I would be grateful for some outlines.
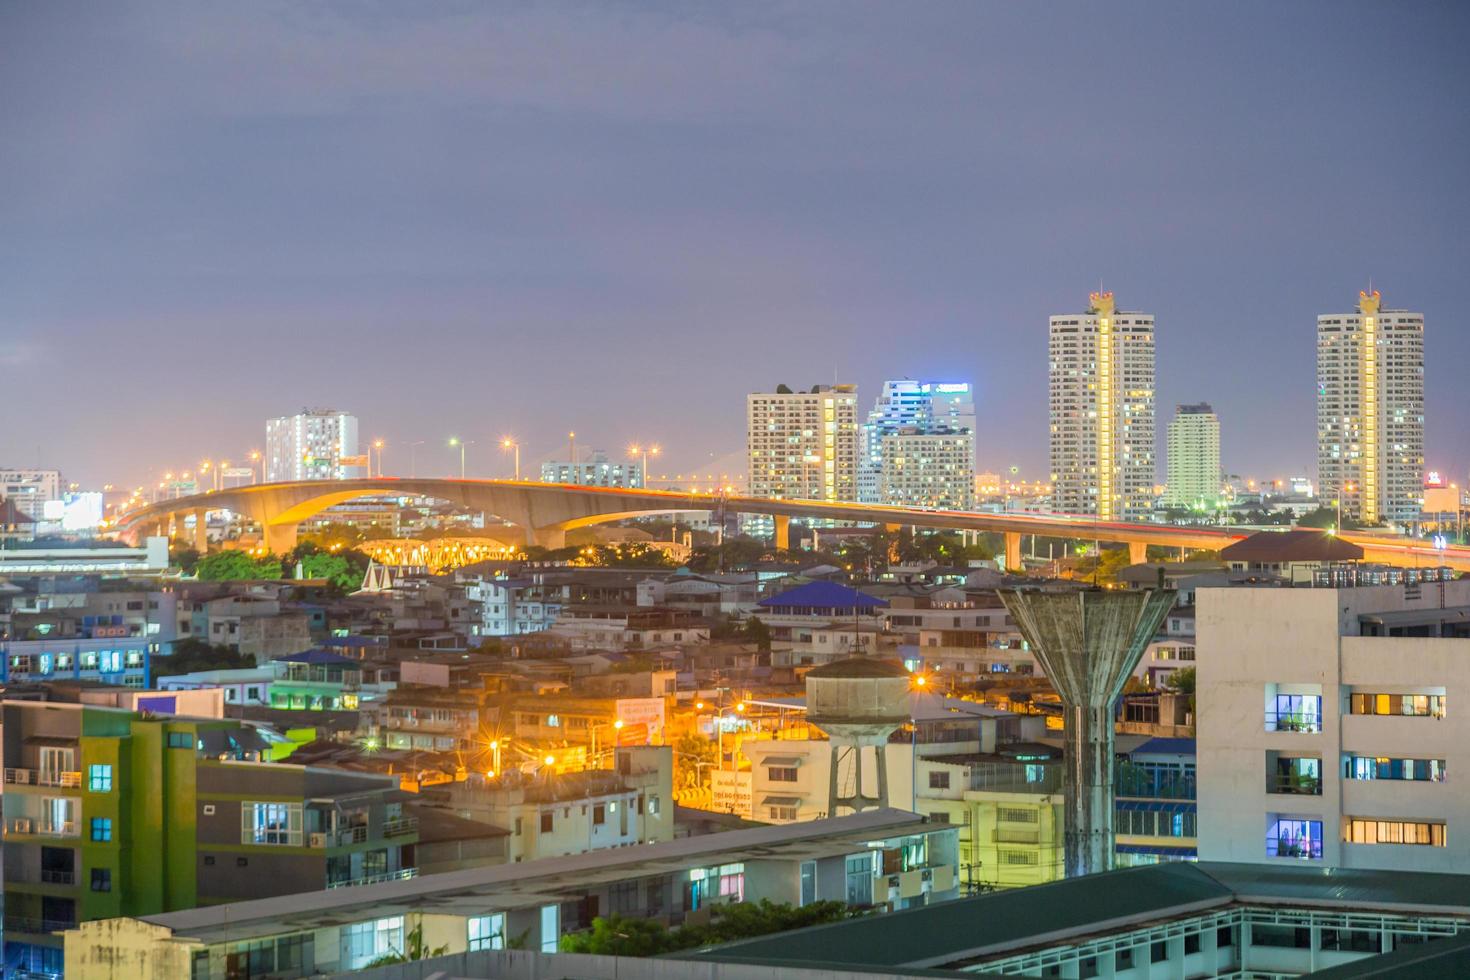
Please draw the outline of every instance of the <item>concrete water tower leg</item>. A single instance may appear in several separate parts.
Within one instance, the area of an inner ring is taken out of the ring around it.
[[[1147,546],[1146,542],[1129,542],[1128,545],[1130,564],[1140,564],[1147,561]]]
[[[785,551],[790,549],[790,518],[783,516],[774,516],[774,528],[773,547],[779,551]]]
[[[1020,532],[1005,532],[1004,537],[1004,567],[1006,571],[1019,571],[1022,566],[1022,536]]]

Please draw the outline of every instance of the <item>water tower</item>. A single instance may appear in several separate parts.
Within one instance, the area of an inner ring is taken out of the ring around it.
[[[829,781],[828,816],[837,816],[839,806],[855,812],[874,807],[889,806],[885,751],[890,735],[910,719],[909,672],[897,662],[856,656],[817,667],[806,673],[807,720],[828,735],[832,749]],[[872,746],[876,757],[877,783],[874,796],[864,792],[863,780],[863,748]],[[838,773],[846,764],[852,771],[851,790],[845,792]]]
[[[1175,590],[1108,591],[1089,589],[1072,592],[1044,592],[1033,590],[1001,590],[1001,598],[1064,705],[1065,870],[1068,877],[1112,869],[1114,861],[1114,714],[1117,698],[1175,600]]]

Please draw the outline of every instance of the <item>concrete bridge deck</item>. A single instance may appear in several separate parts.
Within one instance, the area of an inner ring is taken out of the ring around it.
[[[203,545],[204,514],[225,509],[260,525],[268,549],[279,554],[295,546],[298,524],[332,506],[366,496],[425,496],[500,518],[523,529],[527,543],[551,548],[564,547],[566,530],[641,516],[687,511],[700,511],[772,516],[778,548],[787,546],[792,519],[829,519],[882,525],[1000,533],[1005,541],[1005,567],[1019,567],[1024,535],[1127,544],[1133,561],[1142,561],[1148,546],[1217,550],[1247,536],[1245,531],[1103,521],[1081,516],[941,511],[841,502],[773,499],[673,491],[631,490],[525,481],[383,477],[337,481],[302,481],[254,485],[195,495],[149,505],[123,516],[118,529],[131,538],[166,531],[171,519],[195,515],[195,545]],[[1342,537],[1366,548],[1365,560],[1405,566],[1445,565],[1470,572],[1470,548],[1435,549],[1423,542],[1350,532]]]

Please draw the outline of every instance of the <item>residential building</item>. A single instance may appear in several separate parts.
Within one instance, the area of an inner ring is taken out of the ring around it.
[[[1220,504],[1222,481],[1219,419],[1211,406],[1205,403],[1179,405],[1168,427],[1166,460],[1167,472],[1167,488],[1164,501],[1168,508],[1196,511],[1214,511]]]
[[[1139,980],[1165,978],[1328,976],[1335,978],[1464,976],[1470,973],[1470,874],[1405,873],[1388,876],[1360,870],[1323,875],[1316,868],[1177,862],[1146,867],[1127,868],[919,909],[907,915],[856,920],[737,941],[687,954],[686,961],[706,972],[659,972],[665,980],[737,980],[755,963],[771,975],[808,980],[819,978],[962,978],[1007,976]],[[638,960],[604,965],[607,975]]]
[[[479,603],[481,618],[480,625],[471,627],[473,636],[513,636],[539,632],[553,626],[561,615],[562,605],[560,590],[537,575],[520,575],[489,578],[467,579],[466,596],[470,601]]]
[[[555,460],[544,462],[541,467],[541,482],[630,489],[637,489],[645,486],[645,478],[639,460],[611,461],[603,450],[592,450],[588,460]]]
[[[613,768],[558,772],[548,766],[533,774],[514,768],[490,778],[478,777],[429,790],[432,795],[443,798],[443,805],[462,818],[490,824],[508,831],[506,861],[518,862],[578,854],[601,849],[666,842],[674,839],[673,749],[655,746],[626,746],[613,749]]]
[[[1119,755],[1114,776],[1114,825],[1116,861],[1119,868],[1165,861],[1196,860],[1198,829],[1196,743],[1194,739],[1155,737]]]
[[[8,972],[61,973],[61,940],[57,933],[87,920],[156,913],[214,903],[321,889],[389,875],[412,875],[403,851],[414,843],[414,827],[401,821],[394,782],[389,778],[259,762],[267,745],[254,730],[235,721],[165,716],[81,704],[0,701],[0,737],[4,768],[5,961]]]
[[[935,509],[968,510],[974,501],[974,448],[975,412],[969,383],[930,383],[903,379],[887,381],[860,431],[858,501]]]
[[[1322,573],[1318,581],[1340,583],[1334,587],[1200,589],[1196,593],[1200,859],[1282,863],[1301,861],[1321,867],[1404,871],[1470,867],[1470,798],[1447,781],[1447,770],[1470,769],[1470,677],[1463,667],[1470,656],[1470,578],[1450,581],[1405,569],[1398,584],[1355,585],[1353,575]]]
[[[8,498],[0,499],[0,549],[9,549],[19,545],[31,544],[35,539],[38,521],[23,511],[15,501]]]
[[[30,548],[0,549],[0,577],[7,578],[24,575],[94,575],[125,576],[129,574],[157,574],[169,568],[168,546],[169,538],[161,536],[150,536],[141,548],[98,547],[94,548]]]
[[[1294,529],[1285,531],[1261,531],[1222,549],[1220,555],[1232,574],[1265,581],[1277,580],[1290,584],[1310,584],[1319,572],[1337,565],[1361,561],[1364,555],[1362,547],[1329,533],[1313,529]]]
[[[1326,507],[1340,501],[1343,515],[1366,524],[1416,522],[1422,505],[1424,455],[1423,314],[1382,308],[1380,292],[1360,292],[1356,312],[1323,314],[1317,318],[1317,381],[1318,493]]]
[[[405,950],[408,936],[418,930],[425,946],[459,956],[504,949],[520,936],[526,950],[556,953],[561,935],[588,927],[595,916],[617,914],[677,924],[702,920],[713,906],[763,900],[799,905],[827,899],[883,911],[945,902],[957,896],[955,829],[900,811],[884,808],[812,824],[734,830],[633,847],[609,848],[569,856],[469,869],[450,874],[157,915],[138,915],[104,924],[87,923],[66,933],[67,976],[73,980],[118,980],[122,975],[224,980],[249,974],[285,980],[361,969],[377,958]],[[507,976],[503,967],[483,975]]]
[[[1142,520],[1152,511],[1155,476],[1155,323],[1152,314],[1116,310],[1113,293],[1092,293],[1087,312],[1050,317],[1050,479],[1053,509],[1059,513],[1095,516],[1103,520]]]
[[[782,387],[775,392],[751,393],[747,398],[747,442],[750,495],[756,497],[843,501],[856,501],[859,446],[855,385],[814,386],[810,391],[794,392]]]
[[[325,408],[304,409],[295,415],[269,419],[266,425],[266,449],[264,463],[266,482],[349,479],[368,476],[368,456],[359,452],[357,416],[344,412]]]
[[[36,523],[45,519],[45,505],[49,502],[61,502],[65,485],[59,470],[35,468],[2,468],[0,472],[0,503],[13,503],[19,511]]]

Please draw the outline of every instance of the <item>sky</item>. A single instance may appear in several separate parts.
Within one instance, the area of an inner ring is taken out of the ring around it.
[[[1470,359],[1465,291],[1470,227],[1470,5],[1455,3],[1000,3],[978,2],[612,3],[0,3],[0,379],[8,424],[0,426],[0,465],[51,465],[83,484],[142,485],[203,458],[238,458],[263,444],[265,419],[312,405],[356,412],[364,436],[385,439],[384,469],[407,474],[412,442],[419,476],[457,472],[449,435],[466,439],[470,475],[508,476],[511,460],[494,443],[509,433],[523,444],[523,468],[566,450],[566,433],[618,455],[633,440],[662,443],[666,470],[741,466],[747,392],[855,381],[864,412],[885,377],[974,382],[979,465],[1044,477],[1047,451],[1047,315],[1081,310],[1098,283],[1157,319],[1159,440],[1176,403],[1207,400],[1219,411],[1226,470],[1266,478],[1314,472],[1315,315],[1350,310],[1370,279],[1389,305],[1426,315],[1426,466],[1464,477],[1470,469],[1470,404],[1460,380]]]

